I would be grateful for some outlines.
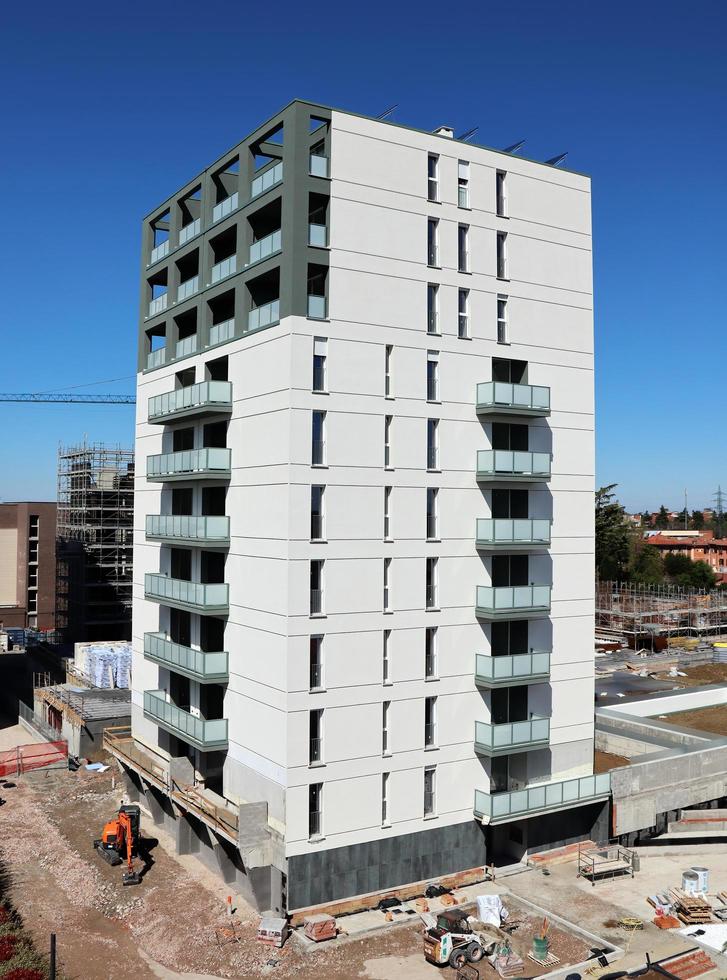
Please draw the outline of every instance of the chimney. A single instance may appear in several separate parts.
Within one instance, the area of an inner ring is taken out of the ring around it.
[[[442,126],[434,130],[434,135],[443,136],[449,138],[453,138],[454,134],[454,130],[451,128],[446,126]]]

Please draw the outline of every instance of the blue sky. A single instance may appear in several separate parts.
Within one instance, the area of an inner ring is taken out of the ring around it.
[[[727,4],[715,2],[544,2],[382,3],[243,3],[224,0],[60,4],[43,0],[33,5],[6,5],[0,17],[0,79],[3,93],[3,305],[0,314],[4,390],[63,390],[97,380],[101,391],[133,391],[138,297],[140,219],[153,206],[295,96],[373,115],[398,102],[397,121],[426,129],[449,123],[460,131],[479,125],[476,140],[501,147],[527,136],[527,156],[544,159],[568,149],[568,165],[593,176],[597,359],[597,481],[619,483],[621,499],[630,508],[680,507],[687,486],[691,506],[707,506],[718,482],[727,487],[721,380],[726,345],[724,307],[727,146],[727,59],[724,53]],[[54,498],[57,443],[90,439],[131,445],[134,413],[129,407],[0,406],[3,466],[0,472],[0,499]]]

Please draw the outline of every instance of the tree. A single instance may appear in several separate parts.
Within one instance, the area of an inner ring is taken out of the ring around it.
[[[684,508],[679,512],[678,519],[678,527],[685,530],[688,526],[688,512],[686,508]]]
[[[702,530],[704,527],[704,516],[702,511],[698,510],[693,510],[691,517],[692,528],[696,530]]]
[[[618,484],[613,484],[597,489],[595,496],[595,535],[596,571],[599,579],[607,581],[616,581],[623,577],[629,557],[629,528],[624,519],[624,509],[617,500],[613,492]]]
[[[691,562],[692,567],[689,573],[689,579],[688,583],[689,587],[693,588],[714,589],[717,578],[709,564],[703,561]]]
[[[666,529],[669,525],[669,513],[663,504],[662,504],[659,510],[656,518],[655,527],[659,529]]]
[[[664,558],[664,572],[672,579],[678,581],[679,577],[691,574],[693,563],[687,554],[679,553],[667,553]]]
[[[630,581],[641,584],[661,584],[664,579],[664,565],[662,557],[658,549],[649,545],[644,545],[636,551],[629,570]]]

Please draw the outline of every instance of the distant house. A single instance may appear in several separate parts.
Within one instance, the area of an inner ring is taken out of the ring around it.
[[[715,538],[713,531],[681,530],[664,530],[656,532],[647,532],[645,536],[649,545],[657,548],[664,554],[684,554],[693,561],[702,561],[707,563],[713,570],[720,580],[727,581],[727,538]]]

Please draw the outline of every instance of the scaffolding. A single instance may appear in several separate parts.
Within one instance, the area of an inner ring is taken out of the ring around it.
[[[690,589],[666,585],[647,585],[606,582],[598,582],[596,588],[596,613],[595,622],[597,639],[619,642],[634,649],[644,648],[654,650],[662,649],[677,638],[718,639],[727,635],[727,590]]]
[[[130,639],[132,578],[134,477],[134,451],[95,443],[74,447],[60,447],[58,455],[56,628],[61,632],[64,647],[83,641]]]

